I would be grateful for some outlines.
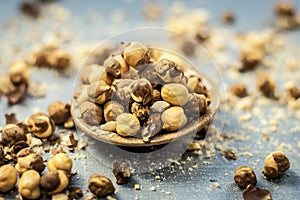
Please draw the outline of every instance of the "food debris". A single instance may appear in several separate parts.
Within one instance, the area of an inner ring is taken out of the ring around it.
[[[140,190],[141,188],[140,184],[135,184],[134,187],[135,190]]]

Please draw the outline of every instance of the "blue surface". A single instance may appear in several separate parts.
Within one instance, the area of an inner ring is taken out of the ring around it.
[[[273,141],[290,144],[294,150],[286,150],[287,157],[291,160],[291,167],[283,177],[274,181],[269,181],[262,177],[263,161],[267,153],[278,148],[271,142],[262,140],[261,132],[263,125],[258,117],[253,116],[252,120],[246,124],[258,128],[258,132],[248,130],[238,121],[238,117],[247,112],[233,111],[227,114],[226,119],[229,123],[223,129],[223,134],[239,134],[243,131],[250,139],[243,141],[229,140],[229,148],[243,149],[245,146],[254,157],[241,156],[235,161],[227,161],[218,150],[213,157],[208,159],[192,154],[188,154],[191,159],[188,164],[183,165],[183,171],[179,170],[177,165],[155,171],[135,174],[130,182],[123,186],[116,186],[119,192],[114,197],[118,199],[167,199],[242,199],[242,191],[233,182],[234,171],[237,166],[246,165],[252,166],[257,174],[258,186],[269,189],[274,199],[300,199],[300,164],[299,149],[297,149],[297,143],[300,139],[299,131],[293,134],[290,129],[299,126],[299,119],[289,114],[288,121],[279,122],[279,133],[269,135]],[[122,1],[102,1],[90,0],[86,1],[74,0],[63,0],[58,3],[66,8],[78,22],[67,24],[63,22],[54,25],[47,22],[40,25],[45,33],[58,29],[65,29],[72,30],[75,38],[84,43],[100,41],[120,32],[139,27],[152,26],[162,27],[168,16],[168,9],[173,1],[161,1],[165,9],[161,21],[157,22],[146,21],[141,12],[140,8],[146,1],[134,1],[129,3]],[[259,0],[247,1],[230,0],[202,1],[186,1],[188,8],[206,8],[212,13],[212,25],[219,27],[225,27],[219,20],[221,13],[225,10],[233,10],[237,18],[237,22],[229,28],[237,32],[243,32],[255,29],[259,30],[263,28],[271,26],[272,18],[272,4],[277,1],[263,1]],[[42,111],[46,111],[47,105],[54,100],[70,101],[76,72],[66,77],[59,77],[54,73],[46,70],[42,70],[34,73],[34,80],[44,82],[50,85],[54,82],[60,85],[64,85],[64,90],[47,93],[47,97],[42,99],[28,99],[20,105],[8,107],[4,98],[0,98],[0,122],[4,125],[3,113],[12,112],[18,113],[18,118],[23,119],[31,114],[35,107],[39,107]],[[87,157],[87,169],[84,168],[85,162],[81,160],[75,161],[74,167],[79,173],[72,178],[71,185],[79,185],[85,192],[87,188],[87,177],[93,173],[102,173],[113,179],[113,175],[109,166],[102,164],[97,146],[105,145],[88,138],[91,143],[84,153]],[[18,1],[2,0],[0,6],[0,33],[1,43],[8,39],[11,33],[4,28],[7,21],[17,16],[22,19],[17,9]],[[110,19],[110,13],[116,9],[125,13],[125,21],[118,23],[112,23]],[[281,106],[274,102],[270,101],[269,106],[264,107],[265,119],[272,119],[272,108]],[[9,41],[8,44],[17,44],[26,49],[31,49],[34,44],[23,41]],[[299,32],[291,33],[291,41],[299,42]],[[0,62],[0,72],[7,72],[7,62]],[[90,13],[97,13],[100,18],[98,22],[90,19]],[[25,21],[16,30],[28,31],[25,25],[32,22]],[[135,183],[139,183],[142,188],[139,192],[133,189]],[[16,192],[8,195],[1,195],[13,200]],[[163,181],[155,181],[155,175],[160,175]],[[5,48],[0,46],[0,57],[4,54]],[[198,165],[198,169],[188,170],[195,163]],[[213,188],[214,181],[220,184],[220,188]],[[225,83],[232,83],[228,77],[223,77]],[[3,58],[0,60],[16,60],[17,58]],[[161,190],[170,191],[171,195],[164,194]],[[300,1],[294,1],[299,9]],[[153,186],[157,189],[153,192],[149,190]],[[286,107],[282,109],[288,113]],[[72,48],[66,44],[66,48]],[[258,140],[262,144],[257,144]]]

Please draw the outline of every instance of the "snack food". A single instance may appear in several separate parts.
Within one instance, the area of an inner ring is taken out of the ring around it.
[[[80,76],[81,82],[75,91],[73,98],[72,109],[72,114],[74,117],[74,110],[80,110],[76,116],[84,126],[100,135],[107,134],[113,132],[124,138],[129,138],[131,137],[143,139],[144,143],[149,143],[154,136],[171,132],[175,132],[190,125],[210,112],[210,94],[201,77],[195,74],[196,69],[192,75],[185,71],[189,71],[177,61],[165,56],[164,52],[156,53],[155,57],[151,51],[155,51],[136,41],[122,43],[121,53],[119,52],[108,57],[104,62],[97,65],[90,63],[84,67]],[[84,92],[83,87],[87,88],[87,97],[83,102],[80,97]],[[74,119],[76,124],[76,121],[78,125],[78,119]],[[95,78],[86,78],[91,76]]]

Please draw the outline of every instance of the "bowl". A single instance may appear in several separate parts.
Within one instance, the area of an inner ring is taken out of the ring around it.
[[[87,65],[92,64],[96,62],[101,64],[105,58],[100,58],[103,60],[95,59],[95,56],[102,52],[109,51],[104,55],[109,55],[109,52],[115,51],[115,47],[119,45],[123,42],[132,41],[137,41],[147,46],[147,47],[152,55],[163,55],[168,58],[181,65],[185,75],[193,75],[199,77],[209,91],[210,99],[210,104],[207,111],[204,115],[199,116],[198,120],[191,121],[177,131],[162,131],[151,139],[149,142],[145,142],[141,137],[125,137],[121,136],[115,132],[101,130],[99,125],[90,125],[83,120],[80,114],[79,105],[75,98],[73,98],[71,108],[71,113],[77,128],[97,140],[107,143],[125,147],[149,147],[168,144],[173,141],[179,140],[188,136],[192,138],[201,130],[209,125],[218,109],[220,102],[219,88],[211,77],[202,72],[209,71],[209,68],[214,69],[214,64],[209,57],[201,45],[189,38],[176,32],[169,30],[157,28],[144,28],[129,31],[113,37],[103,42],[93,51],[89,55],[83,64],[76,79],[75,87],[77,88],[81,83],[80,75],[84,70]],[[192,44],[196,52],[194,57],[182,55],[179,44],[187,41]],[[197,59],[194,58],[201,58],[201,60]]]

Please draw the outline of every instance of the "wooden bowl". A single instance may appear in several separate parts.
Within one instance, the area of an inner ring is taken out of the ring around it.
[[[98,130],[94,130],[95,127],[86,123],[83,119],[78,117],[80,115],[78,110],[73,104],[71,107],[71,113],[74,121],[77,127],[87,134],[96,139],[100,141],[112,144],[121,146],[134,147],[147,147],[160,145],[169,143],[175,140],[177,140],[192,134],[196,134],[196,132],[204,128],[212,119],[216,111],[211,111],[206,114],[199,119],[199,121],[189,124],[185,126],[179,130],[175,132],[168,132],[163,134],[159,134],[151,138],[150,142],[145,143],[142,138],[128,137],[123,137],[114,132],[104,131],[100,129],[100,126],[97,127]]]

